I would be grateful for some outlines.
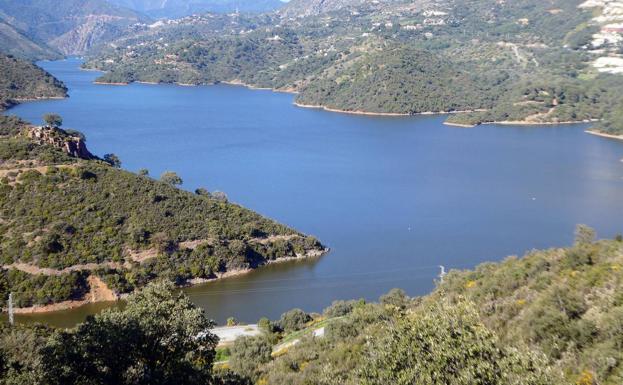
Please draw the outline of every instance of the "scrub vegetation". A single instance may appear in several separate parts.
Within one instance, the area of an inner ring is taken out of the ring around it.
[[[381,297],[377,304],[364,301],[336,301],[321,314],[308,314],[299,309],[289,311],[276,321],[260,320],[261,336],[239,338],[233,345],[216,349],[216,338],[205,331],[214,325],[182,294],[173,294],[171,283],[151,283],[141,292],[131,296],[125,309],[109,310],[70,330],[54,330],[39,326],[3,327],[0,337],[0,383],[13,384],[27,379],[33,383],[143,384],[158,377],[159,383],[214,384],[413,384],[422,381],[427,384],[497,384],[522,385],[593,384],[618,385],[623,380],[623,256],[623,239],[594,241],[594,231],[580,225],[573,247],[532,252],[521,258],[511,257],[499,263],[487,263],[469,271],[451,271],[430,295],[411,298],[398,288]]]
[[[593,33],[600,29],[591,20],[597,11],[578,7],[583,1],[552,0],[548,1],[527,0],[502,2],[490,0],[464,2],[446,0],[416,1],[347,2],[322,2],[318,5],[295,2],[285,7],[284,12],[257,16],[195,16],[156,28],[136,32],[93,54],[85,66],[106,71],[99,81],[117,83],[137,81],[201,84],[231,82],[297,92],[296,103],[352,112],[412,114],[430,112],[473,112],[450,116],[449,123],[468,125],[505,121],[535,124],[603,120],[597,127],[614,134],[623,128],[618,115],[623,99],[620,75],[600,73],[591,65],[598,55],[589,50]]]

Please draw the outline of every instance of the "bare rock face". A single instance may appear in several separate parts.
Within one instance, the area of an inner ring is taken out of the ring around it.
[[[71,134],[59,128],[47,127],[43,127],[33,127],[28,130],[27,135],[32,141],[40,145],[49,145],[61,150],[74,157],[84,159],[95,159],[96,157],[88,151],[85,141],[79,136]]]
[[[76,27],[51,41],[49,44],[57,49],[64,54],[69,55],[74,55],[83,54],[96,45],[113,39],[121,34],[122,28],[118,25],[123,22],[123,18],[107,15],[88,15],[82,19]]]

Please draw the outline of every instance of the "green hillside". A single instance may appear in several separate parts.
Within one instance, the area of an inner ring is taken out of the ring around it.
[[[202,190],[195,194],[181,190],[170,184],[120,170],[102,161],[78,159],[65,153],[66,143],[82,142],[78,134],[57,129],[43,129],[44,138],[35,140],[27,137],[41,131],[15,119],[3,117],[0,123],[3,135],[0,139],[0,263],[6,285],[0,285],[0,298],[6,299],[9,289],[15,292],[18,306],[28,306],[81,298],[67,288],[71,279],[96,275],[118,294],[129,292],[157,278],[165,278],[182,285],[194,279],[210,279],[228,271],[254,268],[284,257],[300,257],[320,254],[325,250],[316,239],[306,236]]]
[[[261,319],[258,324],[262,335],[238,338],[232,345],[216,347],[217,338],[205,330],[214,325],[183,294],[172,292],[170,284],[155,284],[130,297],[126,309],[105,311],[71,330],[52,330],[37,325],[0,328],[0,384],[30,381],[57,384],[129,384],[149,383],[155,378],[162,383],[249,385],[359,384],[498,385],[619,385],[623,379],[623,239],[594,241],[594,231],[580,225],[573,247],[532,252],[522,258],[512,257],[500,263],[487,263],[469,271],[451,271],[430,295],[411,299],[396,288],[373,303],[363,301],[336,301],[321,314],[307,314],[298,308],[287,312],[278,320]]]
[[[623,382],[623,242],[619,240],[593,242],[592,230],[580,226],[576,244],[571,248],[534,251],[522,258],[511,257],[500,263],[483,264],[472,271],[451,271],[431,294],[420,298],[408,298],[398,289],[382,297],[379,304],[360,301],[338,302],[324,311],[324,317],[297,327],[297,345],[278,343],[273,357],[251,359],[255,364],[244,363],[244,352],[253,351],[251,341],[240,341],[231,350],[230,367],[254,379],[256,384],[417,384],[523,384],[593,384],[614,385]],[[281,332],[282,326],[291,316],[286,315],[272,326],[275,335],[258,344],[292,340],[291,331]],[[312,331],[324,326],[324,338],[312,338]]]
[[[499,121],[515,121],[535,124],[603,120],[599,127],[613,131],[623,128],[619,119],[609,112],[623,103],[619,76],[598,72],[592,65],[598,54],[587,49],[592,35],[600,29],[592,20],[598,10],[577,8],[583,1],[546,1],[526,0],[507,2],[484,0],[465,2],[447,0],[366,2],[335,0],[331,1],[288,4],[282,13],[257,17],[228,16],[229,20],[195,17],[184,19],[172,25],[135,31],[92,57],[86,66],[107,71],[99,80],[105,82],[149,81],[154,82],[204,84],[231,82],[298,92],[296,102],[340,110],[403,114],[471,110],[487,110],[482,112],[452,116],[450,123],[475,124]]]
[[[65,97],[67,94],[67,89],[62,83],[40,68],[35,65],[23,60],[0,54],[0,73],[2,73],[2,77],[0,77],[0,111],[1,111],[17,103],[21,100],[37,99],[42,98]]]

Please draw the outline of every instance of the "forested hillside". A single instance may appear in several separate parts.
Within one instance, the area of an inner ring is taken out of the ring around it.
[[[482,0],[468,2],[447,0],[426,0],[366,2],[334,0],[323,2],[293,2],[276,14],[253,17],[228,16],[226,20],[207,16],[187,18],[155,28],[140,30],[108,47],[89,61],[87,66],[108,72],[99,80],[106,82],[128,82],[140,80],[156,82],[203,84],[230,82],[297,92],[298,104],[327,107],[336,110],[410,114],[426,112],[454,112],[468,110],[478,112],[453,116],[449,122],[469,125],[497,121],[507,121],[538,124],[606,119],[600,128],[613,130],[621,124],[610,112],[623,103],[619,73],[596,66],[601,54],[618,55],[616,43],[602,43],[603,47],[596,47],[592,35],[602,27],[594,16],[600,12],[599,6],[583,6],[583,1],[552,0],[547,2],[532,0],[505,2]]]
[[[285,314],[281,320],[271,323],[266,337],[238,340],[230,350],[229,366],[239,373],[250,377],[258,384],[389,384],[404,385],[422,382],[428,384],[582,384],[618,385],[623,381],[623,246],[622,239],[594,242],[594,232],[580,225],[574,247],[531,252],[522,258],[512,257],[500,263],[483,264],[472,271],[451,271],[431,294],[420,298],[408,298],[398,289],[382,297],[379,304],[356,301],[338,301],[313,320],[294,316],[296,312]],[[254,356],[249,353],[277,343],[273,356]],[[314,337],[318,330],[322,330],[323,337]],[[294,318],[303,322],[291,323]],[[296,344],[286,343],[298,339]]]
[[[151,284],[143,291],[130,297],[125,310],[107,310],[71,330],[53,330],[42,327],[3,327],[0,332],[0,383],[19,383],[82,384],[86,379],[93,384],[127,384],[148,383],[155,378],[161,383],[248,385],[252,384],[291,385],[315,384],[322,385],[409,385],[419,383],[431,385],[564,385],[619,385],[623,379],[623,245],[622,239],[595,241],[591,228],[579,225],[575,245],[569,248],[534,251],[521,258],[511,257],[500,263],[484,264],[471,271],[451,271],[430,295],[413,299],[397,288],[380,297],[379,303],[367,303],[363,300],[336,301],[320,314],[308,314],[298,308],[288,311],[278,320],[259,319],[260,336],[238,338],[233,344],[217,346],[217,338],[207,331],[214,324],[182,294],[172,293],[170,284]]]
[[[182,180],[173,173],[162,176],[161,181],[119,170],[117,158],[111,155],[104,157],[104,161],[80,159],[67,154],[67,149],[82,143],[81,134],[56,128],[34,128],[14,118],[3,117],[0,123],[0,268],[0,299],[5,302],[9,289],[14,293],[17,306],[24,307],[80,298],[88,288],[86,283],[89,276],[96,276],[118,295],[132,291],[157,278],[165,278],[178,284],[185,284],[195,280],[214,278],[228,272],[250,269],[287,257],[320,256],[325,250],[318,241],[283,226],[201,189],[194,194],[176,188]]]
[[[21,100],[27,100],[44,98],[63,97],[67,96],[67,89],[62,83],[40,68],[35,65],[23,60],[0,54],[0,72],[2,75],[0,78],[0,111],[1,111],[17,103]]]

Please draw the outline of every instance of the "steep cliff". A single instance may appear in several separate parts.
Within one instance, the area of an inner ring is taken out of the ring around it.
[[[48,145],[60,150],[73,157],[84,159],[96,159],[96,157],[90,153],[83,138],[79,135],[57,128],[42,126],[44,127],[32,127],[27,130],[26,134],[36,145]]]

